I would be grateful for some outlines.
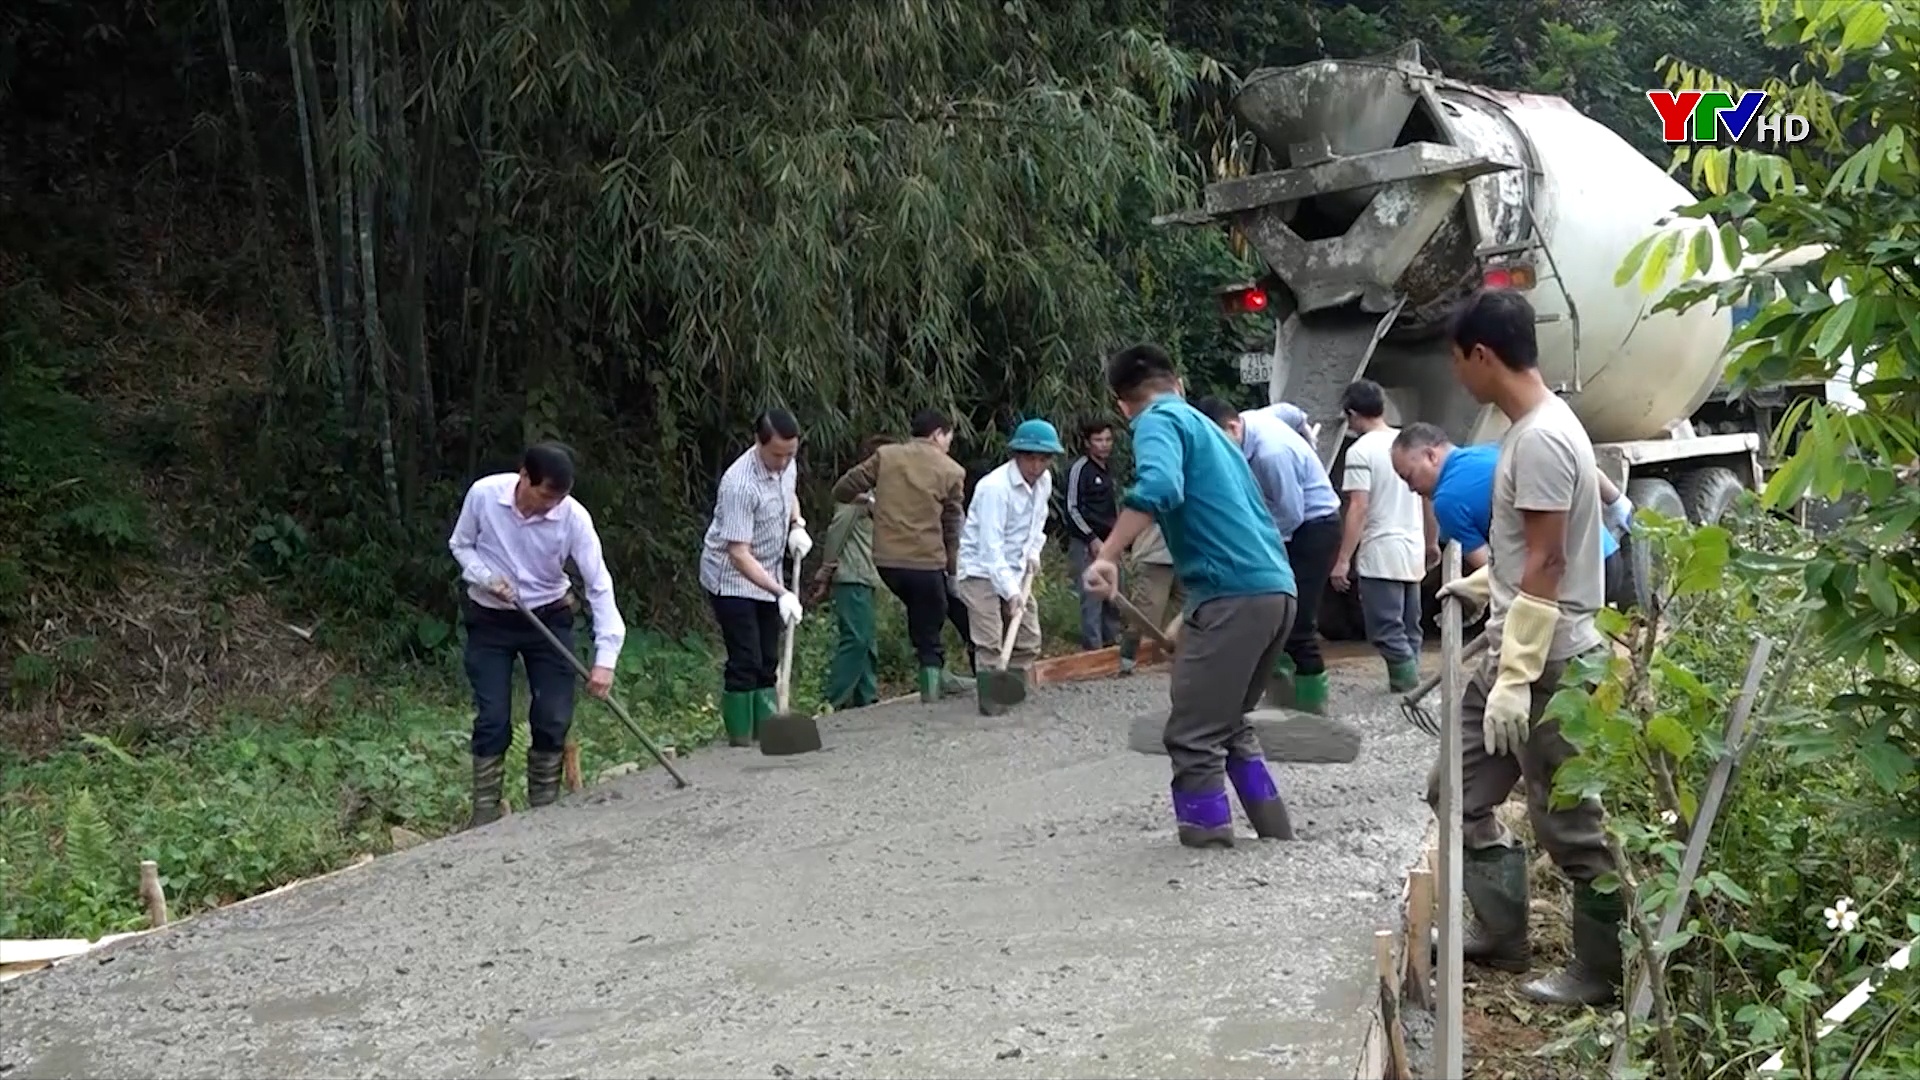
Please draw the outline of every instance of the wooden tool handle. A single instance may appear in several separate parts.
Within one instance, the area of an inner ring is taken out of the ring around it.
[[[1002,671],[1007,668],[1020,627],[1024,621],[1026,605],[1030,603],[1036,568],[1030,563],[1023,578],[1020,592],[1014,603],[1014,618],[1004,627],[1003,640],[999,651],[997,668]]]
[[[1174,647],[1172,638],[1158,626],[1154,624],[1128,599],[1117,591],[1110,600],[1121,613],[1158,644],[1169,651]]]
[[[783,627],[782,655],[777,673],[776,686],[776,712],[786,713],[790,706],[791,672],[797,625],[788,624]],[[794,558],[790,563],[790,589],[797,593],[799,583],[800,561]]]

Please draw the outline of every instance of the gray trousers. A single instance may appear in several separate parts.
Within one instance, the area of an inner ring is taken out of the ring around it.
[[[1117,610],[1110,604],[1087,592],[1082,584],[1083,576],[1098,550],[1099,541],[1090,542],[1070,537],[1067,550],[1073,589],[1080,602],[1081,643],[1083,648],[1090,651],[1116,644],[1120,639],[1121,623]]]
[[[1399,663],[1418,658],[1422,645],[1420,582],[1405,582],[1387,579],[1360,577],[1358,581],[1364,621],[1369,640],[1388,663]]]
[[[1162,739],[1171,760],[1175,791],[1206,795],[1225,790],[1227,758],[1252,759],[1263,757],[1261,745],[1244,715],[1258,706],[1274,661],[1283,650],[1293,620],[1295,598],[1285,594],[1213,598],[1197,607],[1185,622],[1170,681],[1170,712]]]
[[[1483,722],[1488,692],[1497,673],[1492,659],[1482,664],[1463,690],[1461,704],[1462,766],[1462,843],[1468,851],[1513,844],[1513,838],[1495,817],[1494,810],[1508,798],[1517,782],[1525,781],[1529,821],[1536,840],[1571,882],[1586,883],[1615,868],[1605,841],[1602,804],[1595,798],[1561,809],[1552,808],[1552,780],[1560,767],[1578,754],[1561,734],[1558,721],[1543,719],[1549,702],[1559,688],[1568,661],[1550,661],[1531,688],[1530,714],[1533,726],[1525,744],[1514,755],[1489,755],[1484,746]],[[1442,762],[1437,757],[1428,781],[1427,802],[1438,812]]]

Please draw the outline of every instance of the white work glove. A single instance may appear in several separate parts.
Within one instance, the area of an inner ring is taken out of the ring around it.
[[[1618,499],[1602,508],[1606,524],[1616,532],[1624,532],[1630,530],[1632,517],[1635,507],[1631,500],[1623,492]]]
[[[511,603],[515,602],[516,592],[510,580],[503,575],[494,573],[483,582],[482,588],[504,602]]]
[[[1436,595],[1441,600],[1451,597],[1459,599],[1470,613],[1489,604],[1491,586],[1488,566],[1484,566],[1470,574],[1453,580],[1441,586]]]
[[[779,613],[783,623],[788,626],[796,626],[804,614],[801,602],[797,595],[790,591],[781,594],[778,601]]]
[[[1497,656],[1493,661],[1495,674],[1482,716],[1483,741],[1486,752],[1493,755],[1517,755],[1530,736],[1532,688],[1544,672],[1560,613],[1557,604],[1520,592],[1507,612]]]
[[[1531,689],[1528,683],[1496,682],[1488,691],[1482,722],[1484,747],[1487,753],[1494,755],[1515,754],[1526,743],[1530,730]]]
[[[811,550],[813,543],[803,524],[795,524],[791,529],[787,538],[787,549],[792,558],[797,561],[804,560]]]

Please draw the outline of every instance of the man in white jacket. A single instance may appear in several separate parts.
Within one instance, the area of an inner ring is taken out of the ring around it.
[[[970,636],[982,664],[996,662],[1006,633],[1016,634],[1008,668],[1023,672],[1040,656],[1041,636],[1037,608],[1027,602],[1025,584],[1040,564],[1052,486],[1050,466],[1064,451],[1053,424],[1035,418],[1020,423],[1010,440],[1011,460],[984,476],[976,486],[962,529],[957,564],[957,592],[969,611]]]

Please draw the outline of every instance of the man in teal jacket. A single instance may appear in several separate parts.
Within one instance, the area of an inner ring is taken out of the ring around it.
[[[1122,512],[1082,579],[1087,590],[1103,598],[1112,597],[1119,584],[1117,561],[1148,525],[1159,525],[1185,596],[1185,627],[1171,677],[1169,716],[1163,738],[1173,766],[1172,798],[1180,843],[1192,847],[1232,846],[1232,809],[1224,788],[1230,780],[1258,837],[1292,839],[1288,813],[1245,713],[1257,707],[1275,658],[1282,652],[1295,612],[1295,581],[1280,537],[1242,453],[1212,421],[1184,400],[1172,361],[1160,347],[1142,343],[1118,353],[1108,362],[1107,381],[1132,429],[1135,483],[1121,499]]]

